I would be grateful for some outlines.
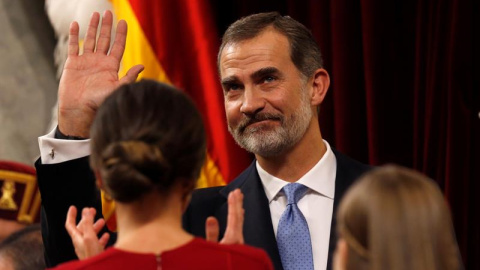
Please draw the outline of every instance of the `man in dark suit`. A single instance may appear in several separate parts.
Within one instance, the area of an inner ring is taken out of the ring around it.
[[[297,183],[307,187],[299,200],[295,202],[308,227],[309,270],[331,268],[331,257],[335,244],[335,224],[334,211],[345,190],[361,174],[370,168],[339,153],[323,140],[318,121],[318,109],[326,94],[329,86],[329,75],[323,67],[320,51],[309,30],[292,18],[274,13],[262,13],[243,18],[231,25],[224,35],[218,58],[218,63],[229,130],[239,145],[255,155],[255,160],[245,171],[226,187],[218,187],[198,190],[193,194],[191,203],[184,216],[184,227],[195,235],[205,236],[205,220],[210,216],[216,217],[207,222],[207,238],[215,238],[215,229],[219,226],[221,236],[225,230],[227,217],[227,194],[236,188],[240,188],[244,194],[244,207],[245,211],[244,230],[245,243],[264,248],[269,254],[277,270],[285,267],[285,255],[281,256],[277,240],[284,213],[291,205],[284,189],[290,183]],[[58,138],[70,139],[87,138],[90,125],[96,110],[106,96],[120,84],[133,81],[141,70],[138,66],[133,67],[122,80],[112,76],[118,68],[123,51],[125,24],[120,22],[117,28],[117,37],[108,56],[108,40],[99,40],[95,51],[95,42],[93,38],[85,42],[85,55],[79,56],[75,53],[69,56],[59,88],[59,125],[56,131],[39,139],[42,153],[41,158],[36,164],[43,202],[43,230],[45,241],[47,262],[50,266],[75,257],[73,250],[63,226],[68,206],[73,204],[80,208],[87,206],[101,208],[101,204],[93,175],[88,167],[88,149],[75,156],[79,159],[73,159],[69,151],[82,152],[69,141],[59,142]],[[111,25],[111,15],[107,12],[104,16],[101,31],[108,30]],[[73,26],[70,37],[74,42],[77,29]],[[92,26],[87,35],[94,37],[96,29]],[[88,140],[80,140],[77,144],[88,145]]]

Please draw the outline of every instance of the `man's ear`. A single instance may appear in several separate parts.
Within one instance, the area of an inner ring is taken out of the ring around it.
[[[310,93],[311,95],[311,104],[312,106],[316,106],[320,105],[323,101],[327,93],[330,84],[330,80],[328,72],[324,69],[322,68],[316,70],[313,75],[311,85],[312,92]]]

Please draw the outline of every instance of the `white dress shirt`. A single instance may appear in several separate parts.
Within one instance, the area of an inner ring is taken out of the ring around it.
[[[54,164],[63,162],[83,157],[90,155],[90,139],[80,140],[68,140],[58,139],[54,138],[55,132],[55,128],[51,132],[45,135],[38,138],[39,145],[42,164]]]
[[[328,143],[324,140],[327,150],[318,163],[308,172],[297,181],[309,188],[306,194],[299,200],[297,205],[305,217],[309,228],[312,245],[314,268],[317,270],[326,269],[327,265],[331,225],[333,212],[336,171],[337,164],[335,156]],[[257,160],[256,166],[265,191],[268,199],[275,236],[277,235],[278,223],[283,213],[286,208],[287,200],[282,188],[289,183],[271,175],[261,168]]]

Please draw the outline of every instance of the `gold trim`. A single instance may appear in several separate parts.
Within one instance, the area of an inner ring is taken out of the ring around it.
[[[38,189],[35,189],[37,181],[36,180],[36,176],[31,174],[1,170],[0,171],[0,179],[4,179],[4,181],[13,181],[17,183],[25,184],[25,188],[24,192],[20,206],[20,209],[17,216],[17,220],[20,222],[29,224],[33,222],[36,215],[40,206],[40,195]],[[35,194],[35,198],[34,202],[32,207],[30,207],[34,194]],[[34,193],[36,190],[37,194]]]
[[[20,215],[19,213],[18,220],[19,222],[27,224],[31,224],[35,221],[36,217],[39,212],[40,207],[41,203],[41,195],[39,191],[37,190],[32,206],[30,207],[30,211],[28,211],[28,213],[24,215]]]
[[[1,187],[2,194],[0,198],[0,209],[4,210],[15,211],[19,208],[18,207],[14,199],[14,196],[16,192],[15,183],[15,182],[9,180],[5,180],[3,183],[2,188]]]

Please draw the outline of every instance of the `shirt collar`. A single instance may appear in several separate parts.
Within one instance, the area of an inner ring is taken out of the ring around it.
[[[327,149],[325,153],[315,166],[298,180],[297,183],[300,183],[306,186],[313,191],[334,200],[336,170],[337,164],[335,156],[330,146],[327,141],[323,140],[324,143]],[[258,161],[256,161],[256,167],[267,197],[270,203],[275,198],[285,185],[289,183],[272,175],[267,172],[259,165]]]

